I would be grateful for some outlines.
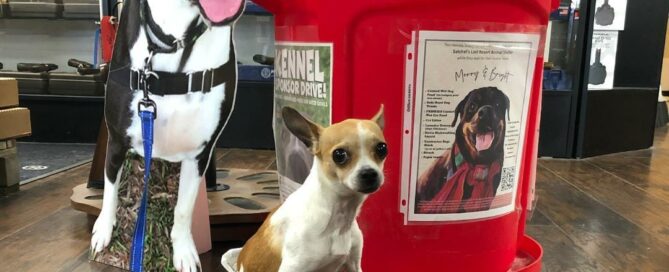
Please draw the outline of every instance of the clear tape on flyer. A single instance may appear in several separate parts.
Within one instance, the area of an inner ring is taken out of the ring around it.
[[[534,177],[529,166],[524,167],[526,150],[525,140],[532,89],[535,81],[535,70],[543,52],[544,27],[482,23],[448,23],[438,22],[419,25],[411,34],[411,43],[405,46],[405,72],[401,188],[398,206],[405,219],[405,224],[445,224],[488,220],[515,212],[522,212],[521,200],[518,196],[524,182],[530,182],[528,193],[522,196],[530,212],[534,206]]]

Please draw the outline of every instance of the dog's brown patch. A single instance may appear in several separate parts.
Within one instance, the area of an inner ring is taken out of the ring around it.
[[[376,148],[379,143],[385,143],[385,138],[383,134],[382,128],[378,122],[364,120],[360,123],[364,130],[371,135],[364,138],[363,145],[369,157],[373,159],[379,165],[385,158],[379,157],[376,152]]]
[[[270,213],[257,232],[246,242],[239,255],[237,262],[237,271],[239,271],[243,266],[244,272],[263,272],[278,271],[281,264],[282,258],[282,249],[276,245],[280,244],[275,241],[276,237],[273,235],[276,233],[271,226],[270,221],[271,217],[278,208],[278,206]]]

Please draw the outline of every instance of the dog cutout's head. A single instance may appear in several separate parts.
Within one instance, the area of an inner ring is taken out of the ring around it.
[[[383,165],[388,152],[383,133],[383,105],[380,110],[371,120],[349,119],[325,128],[318,125],[304,117],[295,110],[288,107],[283,108],[282,115],[287,128],[308,147],[317,159],[313,163],[319,163],[319,168],[323,175],[337,188],[344,192],[353,192],[361,194],[369,194],[377,191],[384,182]]]
[[[212,25],[226,25],[240,17],[243,12],[245,5],[245,0],[186,0],[198,6],[200,10],[200,14]]]
[[[501,91],[495,87],[486,87],[473,90],[457,105],[452,126],[456,125],[459,115],[461,120],[457,133],[459,137],[458,142],[461,152],[465,152],[475,162],[488,162],[498,159],[503,147],[505,133],[506,121],[510,104],[509,98]]]

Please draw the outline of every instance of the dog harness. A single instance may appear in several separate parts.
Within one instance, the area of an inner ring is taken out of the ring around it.
[[[194,18],[180,40],[165,33],[153,19],[151,11],[145,0],[141,0],[140,5],[140,24],[144,29],[150,55],[145,62],[145,70],[130,69],[129,84],[131,90],[145,90],[154,95],[180,95],[200,91],[204,93],[225,82],[225,75],[229,74],[231,69],[236,69],[234,63],[227,62],[219,67],[203,71],[188,73],[181,72],[190,56],[196,41],[209,28],[199,15]],[[150,59],[155,54],[175,54],[179,49],[183,49],[177,73],[153,71]],[[153,41],[157,40],[160,44]]]
[[[495,161],[490,164],[472,164],[464,159],[456,143],[451,152],[451,162],[447,167],[447,176],[443,177],[444,182],[441,188],[435,196],[429,201],[422,203],[419,207],[420,213],[455,213],[463,211],[468,212],[484,210],[489,208],[495,196],[494,179],[501,171],[501,166],[499,162]],[[473,187],[470,198],[464,199],[464,191],[465,185]]]
[[[176,53],[178,49],[184,49],[178,70],[181,71],[185,65],[192,51],[195,41],[209,28],[199,14],[195,17],[187,28],[180,40],[171,35],[164,33],[158,24],[153,19],[150,8],[146,0],[142,0],[140,3],[140,25],[144,26],[144,30],[148,45],[148,52],[168,54]],[[150,34],[152,34],[162,45],[156,44]]]
[[[130,90],[146,90],[151,94],[160,96],[169,95],[181,95],[193,92],[201,92],[206,93],[212,90],[213,88],[222,84],[226,81],[226,75],[230,74],[232,69],[236,68],[234,64],[228,62],[214,69],[191,73],[174,73],[144,70],[138,70],[130,69]]]

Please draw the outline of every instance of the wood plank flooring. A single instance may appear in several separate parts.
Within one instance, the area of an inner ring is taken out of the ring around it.
[[[656,130],[655,145],[652,149],[615,154],[579,160],[540,159],[538,168],[537,183],[539,217],[532,218],[527,232],[538,240],[544,248],[544,271],[669,271],[669,186],[669,131],[665,128]],[[543,224],[547,218],[550,224]]]
[[[541,243],[544,248],[543,271],[669,271],[669,177],[669,130],[663,128],[656,131],[655,145],[652,149],[615,154],[581,160],[540,159],[537,174],[538,207],[528,225],[527,232]],[[91,165],[87,164],[21,187],[21,192],[0,198],[0,271],[122,271],[117,269],[88,261],[90,230],[94,219],[71,208],[69,202],[72,187],[85,182]],[[217,167],[234,168],[271,169],[276,167],[273,151],[253,151],[237,149],[221,149],[216,151]],[[200,255],[204,271],[224,271],[219,263],[221,254],[231,247],[238,247],[239,243],[215,243],[213,251]]]
[[[73,186],[87,182],[90,163],[23,186],[19,192],[0,199],[0,271],[60,271],[64,272],[75,271],[92,271],[119,272],[124,270],[88,261],[88,250],[90,242],[90,232],[95,219],[70,207],[70,197]],[[275,169],[273,151],[257,150],[221,149],[216,152],[218,167],[258,169]],[[229,248],[242,246],[238,243],[214,243],[214,249],[200,256],[204,271],[224,271],[220,263],[220,256]]]

